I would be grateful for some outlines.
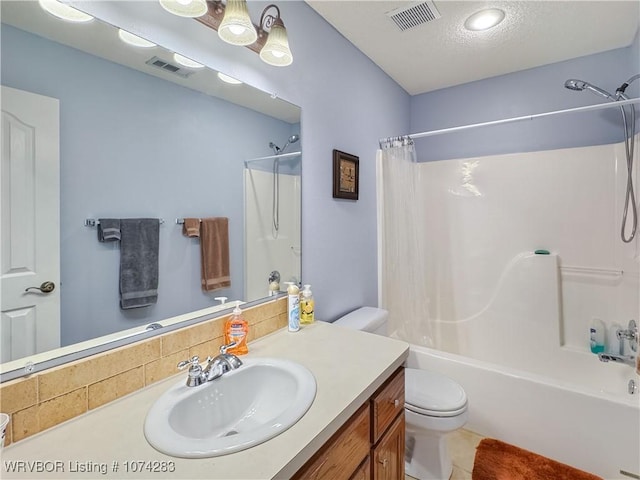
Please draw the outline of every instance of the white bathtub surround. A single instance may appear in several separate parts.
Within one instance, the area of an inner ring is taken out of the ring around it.
[[[627,394],[628,380],[640,381],[631,366],[601,362],[589,350],[589,325],[593,317],[602,319],[608,327],[640,318],[640,237],[626,245],[619,239],[626,182],[624,144],[607,145],[436,162],[411,165],[425,198],[400,196],[397,204],[388,194],[391,188],[383,181],[381,209],[382,243],[395,240],[402,246],[404,232],[399,224],[390,230],[385,222],[394,211],[413,201],[423,202],[413,220],[424,227],[410,226],[407,234],[424,229],[421,247],[429,255],[404,264],[384,257],[390,245],[382,246],[381,306],[390,310],[393,334],[414,344],[409,366],[437,371],[457,380],[469,394],[470,430],[508,442],[608,478],[619,478],[619,469],[640,473],[640,396]],[[427,273],[419,296],[427,313],[415,316],[404,310],[404,280],[416,269]],[[635,184],[640,184],[640,149],[636,149]],[[549,250],[550,255],[534,255],[537,249]]]

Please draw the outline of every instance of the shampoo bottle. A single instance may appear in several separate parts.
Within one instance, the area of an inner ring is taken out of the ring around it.
[[[314,301],[311,289],[311,285],[307,284],[302,291],[302,296],[300,304],[300,324],[310,324],[314,322]]]
[[[596,354],[604,351],[605,347],[605,326],[603,321],[597,318],[593,318],[591,322],[590,329],[590,348],[591,352]]]
[[[297,332],[300,327],[300,308],[299,287],[292,282],[284,282],[289,285],[287,289],[288,297],[288,331],[293,332]]]
[[[233,311],[231,316],[225,324],[224,335],[224,340],[225,344],[229,344],[235,341],[235,346],[231,347],[227,350],[227,353],[237,355],[248,354],[247,337],[249,328],[247,323],[242,316],[242,312],[239,306],[240,302],[237,302],[235,309]]]

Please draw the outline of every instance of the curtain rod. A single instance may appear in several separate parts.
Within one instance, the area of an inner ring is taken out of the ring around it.
[[[408,135],[410,138],[415,139],[449,133],[475,128],[510,123],[525,120],[532,120],[539,118],[561,114],[582,112],[635,104],[640,102],[640,97],[632,99],[606,103],[590,105],[586,106],[548,112],[524,116],[507,118],[501,120],[491,121],[448,128],[417,133]],[[380,139],[381,143],[387,139]]]

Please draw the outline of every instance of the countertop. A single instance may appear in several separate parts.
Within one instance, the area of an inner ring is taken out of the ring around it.
[[[46,478],[83,479],[87,478],[248,479],[288,478],[300,468],[377,389],[406,359],[410,346],[404,342],[317,321],[295,333],[283,329],[250,343],[248,357],[275,357],[293,360],[307,367],[314,374],[317,384],[316,396],[309,410],[295,425],[267,442],[234,454],[200,459],[183,459],[162,454],[149,445],[144,436],[143,425],[148,410],[158,397],[173,384],[186,381],[186,372],[178,374],[46,431],[7,447],[1,453],[0,478]]]

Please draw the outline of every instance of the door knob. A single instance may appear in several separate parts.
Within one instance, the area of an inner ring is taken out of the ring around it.
[[[25,292],[29,292],[31,290],[38,290],[42,293],[48,293],[52,292],[55,288],[55,286],[54,282],[49,281],[45,281],[38,287],[29,287],[25,289]]]

